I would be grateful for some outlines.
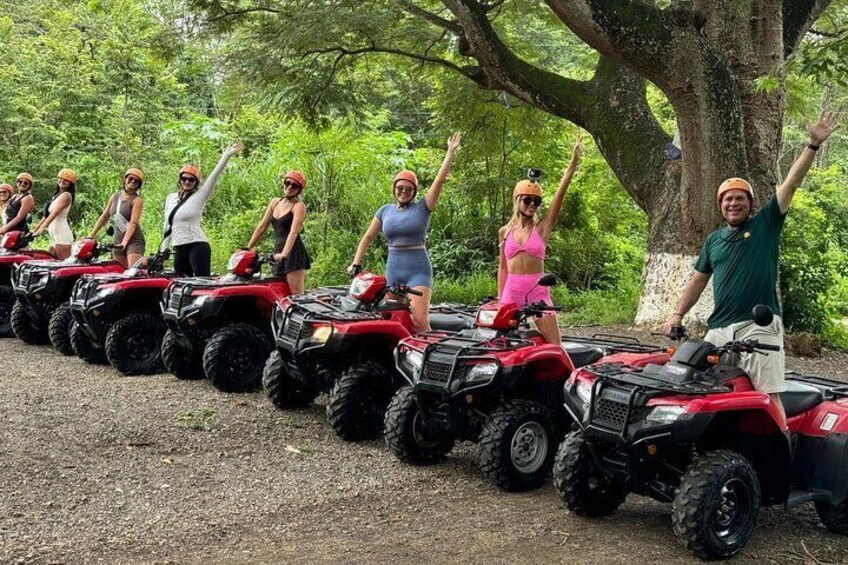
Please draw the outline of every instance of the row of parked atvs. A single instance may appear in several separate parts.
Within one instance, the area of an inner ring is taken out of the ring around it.
[[[746,374],[735,365],[741,354],[768,354],[774,347],[746,339],[720,347],[687,337],[678,327],[677,347],[666,349],[621,336],[565,337],[562,346],[546,343],[526,322],[551,308],[540,303],[521,307],[489,301],[476,308],[445,304],[431,308],[432,331],[413,335],[407,296],[416,291],[370,273],[358,273],[349,288],[327,287],[292,297],[283,279],[261,276],[261,266],[273,259],[238,250],[230,259],[227,275],[209,278],[178,278],[164,269],[169,253],[161,252],[124,271],[117,262],[98,259],[111,249],[90,239],[77,244],[70,259],[58,262],[42,251],[26,250],[30,237],[14,231],[3,238],[0,259],[0,330],[33,345],[49,341],[61,354],[76,354],[90,363],[110,363],[123,374],[152,374],[166,369],[181,379],[207,379],[221,391],[240,392],[262,387],[278,409],[309,406],[322,391],[328,393],[327,417],[337,436],[353,442],[383,435],[390,450],[404,462],[424,466],[442,461],[459,439],[478,443],[484,476],[505,491],[539,488],[553,471],[555,489],[570,511],[589,518],[610,515],[633,492],[673,504],[673,531],[687,548],[702,558],[725,558],[738,552],[751,536],[761,504],[793,506],[811,500],[828,530],[848,535],[848,386],[838,381],[790,373],[782,399],[788,418],[788,432],[780,428],[780,415],[767,395],[754,391]],[[754,309],[754,324],[769,325],[773,314],[765,307]],[[545,274],[538,284],[553,285],[555,277]]]

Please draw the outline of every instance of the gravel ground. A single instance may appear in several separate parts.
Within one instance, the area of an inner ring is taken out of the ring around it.
[[[181,382],[169,375],[121,378],[111,368],[90,366],[77,359],[60,357],[46,347],[29,347],[14,339],[0,342],[3,372],[0,381],[0,563],[251,563],[308,561],[314,562],[591,563],[685,563],[693,561],[672,536],[668,506],[633,495],[611,519],[584,520],[563,511],[551,486],[527,494],[498,493],[479,473],[474,446],[460,445],[445,464],[430,468],[412,468],[397,462],[380,441],[349,445],[334,437],[325,422],[322,405],[305,411],[277,412],[262,394],[223,395],[203,382]],[[755,535],[737,562],[778,563],[848,563],[848,539],[829,533],[819,523],[811,505],[788,511],[764,509]],[[819,360],[790,360],[791,368],[848,379],[848,355],[831,353]]]

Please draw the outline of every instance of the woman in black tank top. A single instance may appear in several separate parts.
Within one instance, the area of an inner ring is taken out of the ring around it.
[[[18,175],[16,182],[18,193],[10,198],[5,209],[3,218],[2,227],[0,227],[0,235],[4,234],[10,231],[21,231],[25,233],[29,231],[29,227],[27,219],[35,204],[31,191],[33,184],[33,177],[28,173],[25,172]]]
[[[247,247],[253,249],[269,226],[273,225],[275,236],[275,245],[274,252],[276,261],[275,270],[276,275],[285,277],[292,293],[299,294],[303,292],[305,273],[312,265],[300,235],[307,209],[299,197],[306,185],[306,177],[300,171],[288,171],[285,176],[283,185],[285,197],[271,199],[262,219],[257,226]]]
[[[142,170],[135,168],[129,168],[124,175],[123,189],[109,199],[88,237],[92,240],[99,231],[111,218],[114,222],[115,234],[114,244],[118,247],[112,250],[113,258],[126,267],[134,264],[143,257],[145,248],[145,239],[139,222],[143,209],[143,200],[138,193],[142,185],[144,177]]]

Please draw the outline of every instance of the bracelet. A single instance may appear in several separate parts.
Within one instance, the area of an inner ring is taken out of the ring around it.
[[[816,151],[820,149],[820,145],[815,145],[811,143],[807,143],[807,148],[812,149],[810,150]]]

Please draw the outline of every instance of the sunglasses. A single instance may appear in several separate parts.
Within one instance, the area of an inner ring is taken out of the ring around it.
[[[23,179],[21,180],[16,181],[16,184],[19,186],[27,186],[30,184],[29,181]]]
[[[125,178],[125,182],[128,182],[134,184],[141,184],[141,181],[135,177],[129,176]]]
[[[400,185],[395,187],[396,191],[400,193],[410,193],[414,191],[415,187],[407,185]]]
[[[197,181],[198,180],[193,177],[182,177],[179,179],[180,183],[196,183]]]
[[[301,188],[300,184],[291,180],[285,180],[283,184],[284,188],[290,188],[294,187],[297,188]]]
[[[523,196],[520,201],[526,206],[533,206],[537,207],[541,206],[542,202],[542,198],[535,196]]]

